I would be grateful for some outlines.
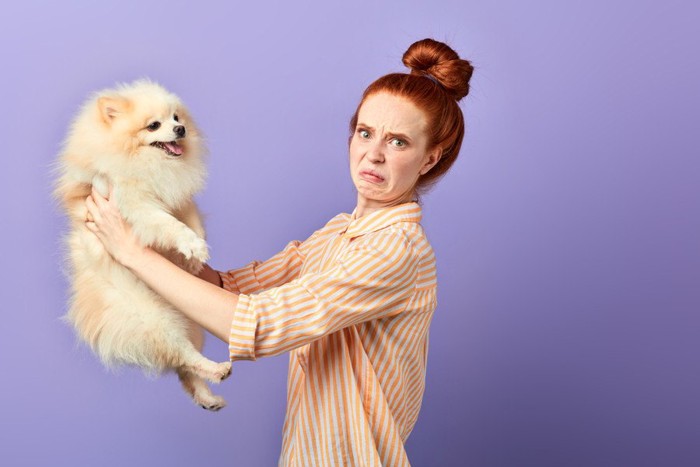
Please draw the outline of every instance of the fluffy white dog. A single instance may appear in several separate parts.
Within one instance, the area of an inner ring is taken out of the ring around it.
[[[231,373],[231,362],[215,363],[200,354],[203,344],[203,331],[111,257],[98,239],[85,225],[87,212],[85,201],[93,186],[106,197],[109,183],[122,215],[127,220],[142,243],[156,250],[182,268],[196,275],[209,256],[201,218],[192,196],[203,187],[206,174],[203,158],[205,151],[200,135],[188,112],[177,97],[159,85],[147,80],[98,92],[86,102],[73,122],[58,161],[55,194],[70,219],[70,231],[66,238],[72,292],[66,318],[106,365],[135,364],[153,374],[174,368],[184,388],[198,405],[210,410],[218,410],[226,405],[224,399],[213,394],[204,380],[219,383]]]

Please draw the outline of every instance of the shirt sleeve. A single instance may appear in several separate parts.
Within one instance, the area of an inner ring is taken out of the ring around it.
[[[344,253],[340,254],[334,266],[325,272],[305,274],[288,283],[254,295],[241,294],[234,315],[229,342],[230,359],[235,360],[254,360],[259,357],[279,354],[301,346],[345,327],[365,321],[392,316],[406,309],[415,288],[419,258],[409,238],[402,232],[382,231],[370,235],[371,241],[357,238],[357,244],[349,244]]]
[[[241,268],[219,272],[223,288],[237,294],[252,294],[287,283],[299,276],[304,262],[309,251],[313,250],[318,241],[332,231],[335,224],[342,219],[340,215],[330,220],[324,227],[316,231],[308,238],[302,242],[295,240],[288,243],[284,249],[266,261],[254,261]]]
[[[266,261],[253,261],[242,268],[219,272],[222,282],[222,287],[226,290],[239,294],[250,294],[286,283],[298,276],[305,258],[305,249],[302,242],[296,240],[288,243],[284,249]]]

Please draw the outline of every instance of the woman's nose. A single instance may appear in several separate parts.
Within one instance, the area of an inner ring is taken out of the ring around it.
[[[380,141],[370,146],[367,152],[367,156],[370,161],[377,163],[384,161],[383,146]]]

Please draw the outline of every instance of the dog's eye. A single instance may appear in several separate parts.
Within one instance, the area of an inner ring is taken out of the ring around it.
[[[179,122],[179,119],[177,115],[173,115],[175,116],[173,117],[176,122]]]
[[[147,129],[150,131],[155,131],[160,127],[161,123],[157,121],[154,122],[147,126]]]

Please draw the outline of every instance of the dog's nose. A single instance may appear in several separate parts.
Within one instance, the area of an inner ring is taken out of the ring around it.
[[[174,127],[174,131],[179,139],[185,136],[186,132],[185,127],[181,125],[179,125]]]

